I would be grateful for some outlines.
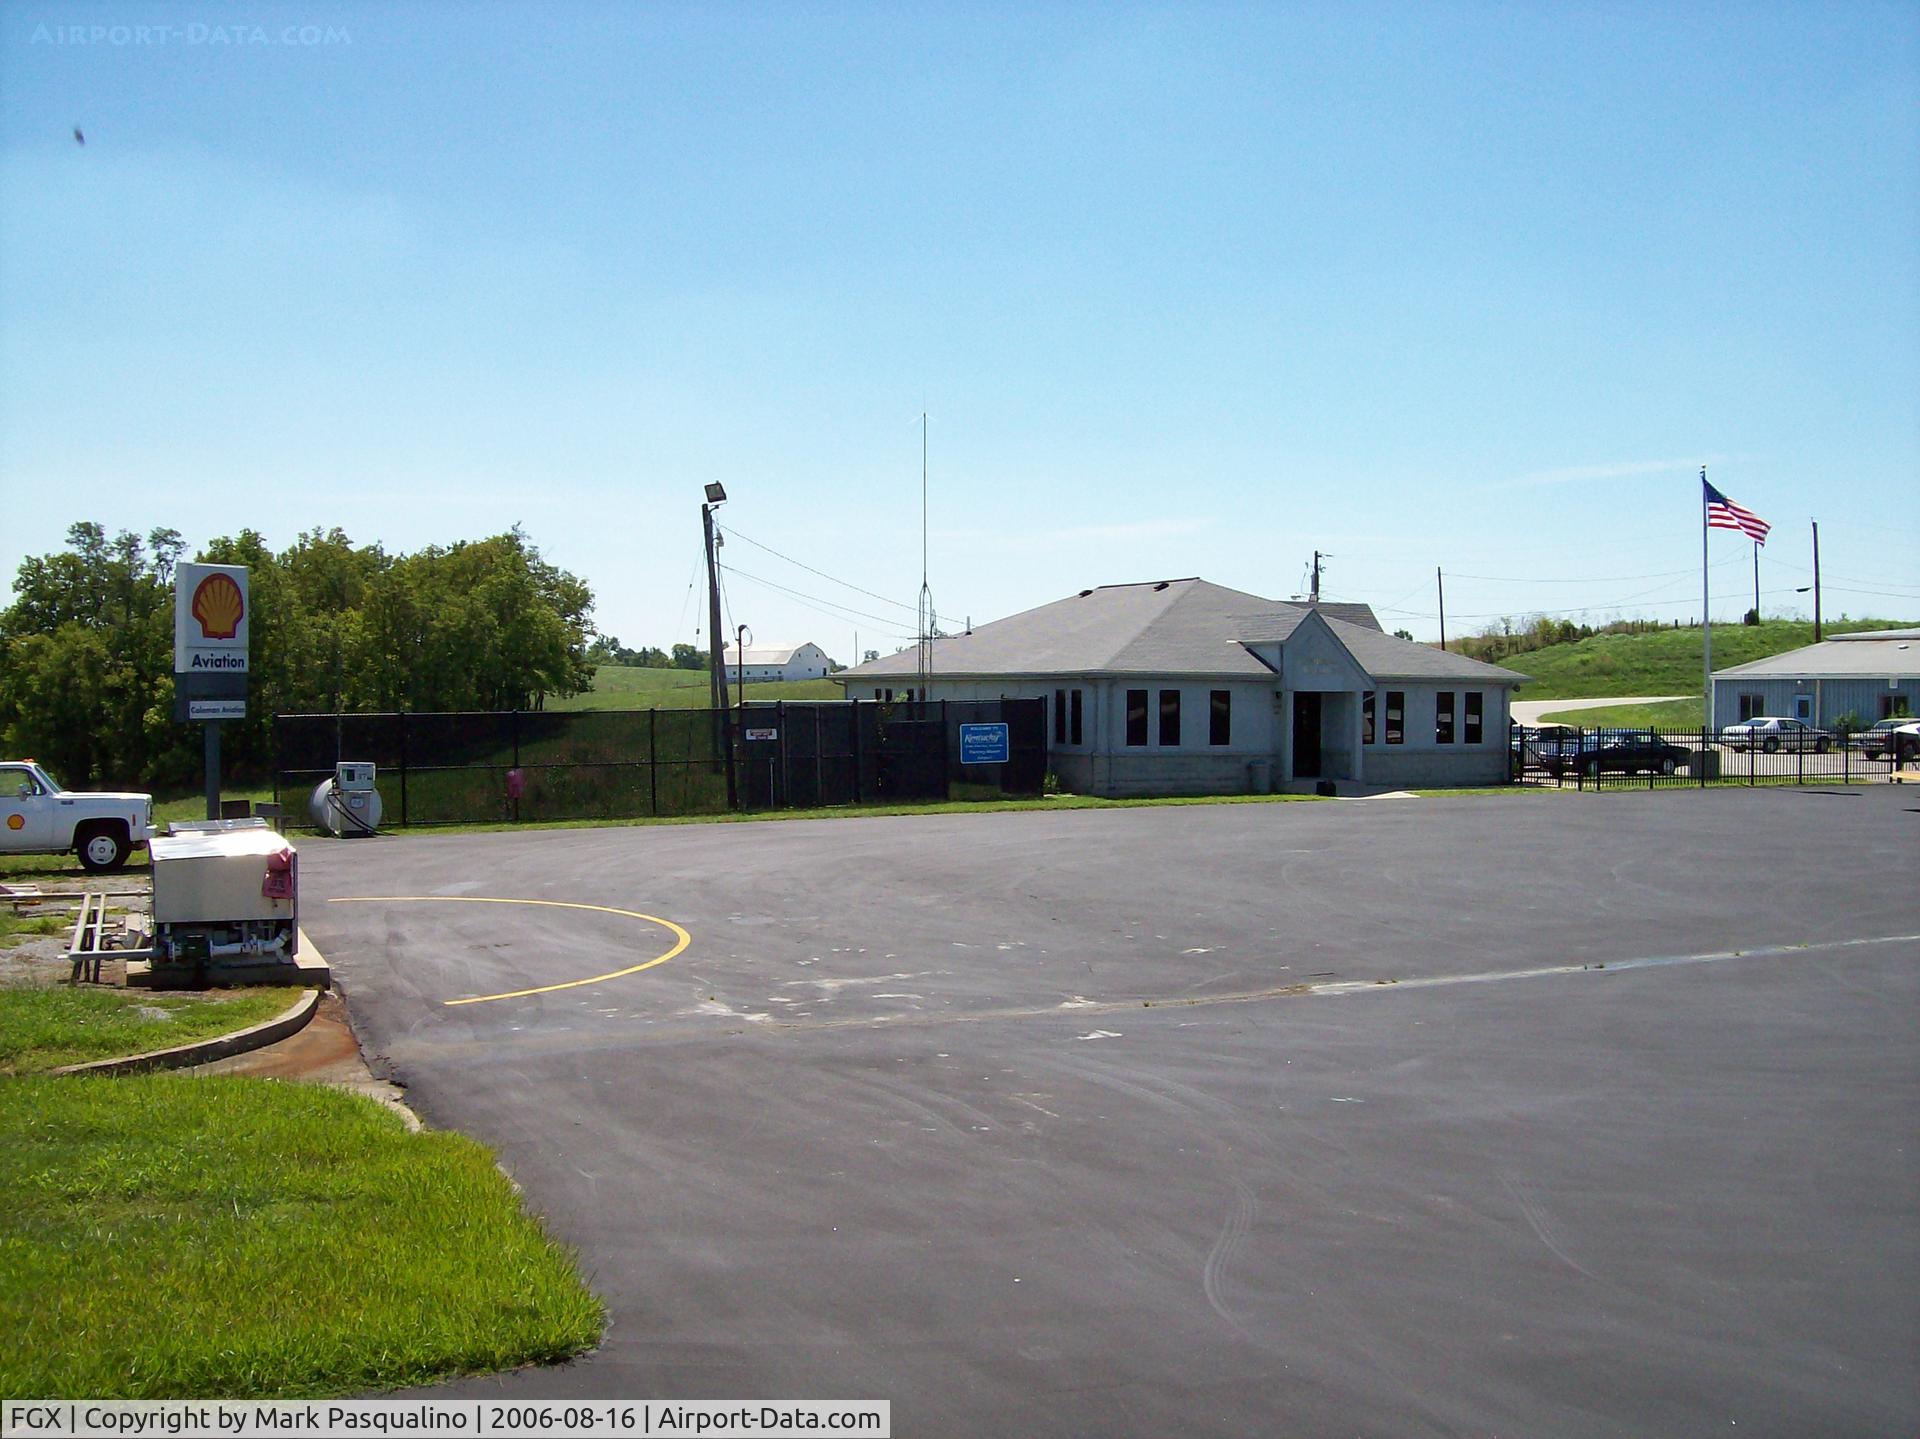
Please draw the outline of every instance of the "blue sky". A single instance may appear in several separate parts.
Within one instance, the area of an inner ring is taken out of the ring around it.
[[[1330,552],[1323,588],[1431,639],[1436,566],[1446,569],[1450,633],[1542,611],[1691,618],[1700,612],[1699,471],[1776,526],[1761,563],[1766,610],[1808,609],[1809,520],[1820,520],[1827,611],[1920,617],[1920,9],[1910,4],[1045,6],[331,4],[15,5],[0,18],[0,570],[57,547],[74,519],[204,539],[253,526],[279,546],[317,524],[401,550],[523,527],[548,556],[594,586],[601,627],[632,645],[696,640],[700,485],[725,482],[729,614],[765,643],[814,639],[839,658],[907,642],[921,576],[920,418],[930,415],[930,586],[944,622],[993,619],[1089,585],[1195,574],[1271,597],[1298,592],[1312,550]],[[1751,600],[1751,552],[1737,534],[1713,534],[1715,618],[1735,619]]]

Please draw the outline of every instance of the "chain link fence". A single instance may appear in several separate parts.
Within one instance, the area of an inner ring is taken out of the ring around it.
[[[295,816],[304,813],[306,796],[344,760],[374,763],[388,826],[645,818],[719,813],[728,810],[727,711],[657,709],[637,711],[543,711],[279,715],[274,726],[276,799]],[[743,808],[804,808],[1041,793],[1046,771],[1044,704],[1037,700],[925,702],[836,701],[750,704],[734,711],[737,791]],[[961,727],[1004,725],[1004,761],[963,763]]]

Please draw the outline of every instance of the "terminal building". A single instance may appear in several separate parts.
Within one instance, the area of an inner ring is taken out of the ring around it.
[[[1049,768],[1070,792],[1107,796],[1244,793],[1309,788],[1322,780],[1372,786],[1446,787],[1504,783],[1507,779],[1509,709],[1521,674],[1384,633],[1368,606],[1274,601],[1193,578],[1097,587],[933,643],[930,674],[923,688],[913,650],[833,674],[850,699],[870,700],[1039,698],[1048,704]]]

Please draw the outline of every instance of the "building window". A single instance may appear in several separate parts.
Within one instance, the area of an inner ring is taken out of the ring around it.
[[[1465,693],[1465,723],[1464,742],[1468,745],[1478,745],[1483,742],[1484,696],[1482,692],[1472,691]]]
[[[1128,689],[1127,694],[1126,723],[1126,745],[1131,746],[1145,746],[1148,742],[1148,709],[1149,691],[1145,689]]]
[[[1404,743],[1404,725],[1405,693],[1398,691],[1387,691],[1386,695],[1384,725],[1386,745],[1396,745]]]
[[[1181,742],[1180,706],[1182,693],[1176,689],[1162,689],[1159,696],[1159,744],[1164,747],[1178,747]]]
[[[1455,693],[1450,691],[1436,693],[1435,727],[1435,743],[1441,745],[1452,745],[1455,739]]]
[[[1056,744],[1065,744],[1067,737],[1067,714],[1066,691],[1062,689],[1055,689],[1053,701],[1053,737]]]
[[[1904,695],[1882,695],[1879,701],[1880,719],[1907,717],[1909,713],[1909,703]]]
[[[1083,692],[1077,688],[1070,692],[1070,743],[1076,746],[1083,745]]]
[[[1210,692],[1209,744],[1215,746],[1225,746],[1231,743],[1231,692],[1227,690],[1214,690]]]
[[[1765,711],[1765,698],[1762,694],[1742,693],[1738,695],[1738,719],[1743,722],[1763,715]]]
[[[1362,702],[1362,741],[1364,745],[1376,744],[1376,692],[1365,692]]]

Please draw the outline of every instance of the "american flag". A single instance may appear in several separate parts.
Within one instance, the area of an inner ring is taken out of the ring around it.
[[[1703,478],[1707,525],[1711,528],[1724,528],[1738,530],[1745,534],[1757,544],[1763,544],[1770,529],[1770,524],[1751,511],[1731,501]]]

